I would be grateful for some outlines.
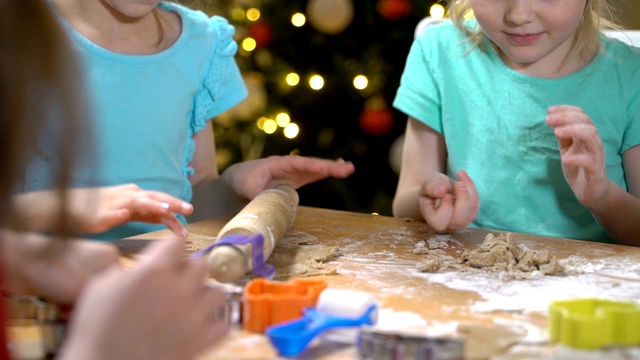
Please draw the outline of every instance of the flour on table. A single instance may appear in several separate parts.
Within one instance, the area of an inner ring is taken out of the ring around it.
[[[476,292],[484,300],[474,302],[473,311],[478,313],[501,312],[510,312],[514,313],[531,312],[546,313],[549,302],[571,298],[584,298],[589,297],[618,300],[638,301],[640,297],[640,263],[635,256],[627,256],[624,252],[617,256],[608,256],[604,258],[588,258],[575,254],[555,261],[563,270],[551,277],[540,270],[526,271],[519,270],[514,266],[493,266],[482,268],[472,267],[461,261],[463,251],[452,251],[446,252],[441,248],[429,249],[429,240],[417,244],[414,249],[427,249],[423,256],[423,261],[414,264],[413,269],[428,283],[438,283],[453,289]],[[431,256],[440,259],[440,269],[420,272],[419,268],[429,261]],[[452,244],[456,240],[451,236],[439,235],[438,241]],[[521,249],[524,253],[528,249]],[[406,271],[413,270],[407,267]]]

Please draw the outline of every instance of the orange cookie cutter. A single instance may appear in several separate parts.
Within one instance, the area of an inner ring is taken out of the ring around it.
[[[294,279],[288,282],[278,282],[267,280],[262,277],[251,281],[247,284],[244,291],[243,314],[243,325],[246,330],[263,333],[266,327],[301,317],[305,308],[315,306],[321,292],[329,286],[325,280],[303,279]]]

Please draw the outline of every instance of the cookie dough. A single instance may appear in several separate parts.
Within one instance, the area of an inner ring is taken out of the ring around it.
[[[475,268],[485,268],[489,267],[502,268],[512,271],[532,272],[537,270],[548,275],[554,275],[562,273],[563,269],[555,257],[546,250],[539,250],[523,249],[517,246],[513,242],[513,235],[510,233],[495,236],[489,233],[485,238],[484,242],[476,249],[465,251],[461,257],[461,262],[466,265]]]
[[[327,263],[335,258],[338,254],[339,247],[322,245],[317,237],[301,232],[289,232],[281,241],[271,254],[270,258],[267,262],[276,267],[276,280],[286,280],[291,278],[315,276],[318,275],[332,275],[337,274],[336,265]]]

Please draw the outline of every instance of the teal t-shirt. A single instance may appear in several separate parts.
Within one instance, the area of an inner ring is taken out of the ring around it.
[[[526,76],[508,68],[490,45],[484,51],[465,40],[463,33],[450,22],[446,21],[429,27],[416,38],[411,48],[393,106],[444,135],[448,153],[446,173],[451,176],[464,168],[477,186],[480,200],[480,213],[471,226],[492,229],[607,242],[612,241],[588,211],[578,201],[564,178],[557,141],[551,128],[545,122],[548,106],[563,104],[578,106],[584,110],[597,127],[605,148],[606,171],[610,180],[627,190],[622,162],[622,152],[640,143],[640,49],[603,37],[603,49],[589,65],[577,72],[561,78],[547,79]]]
[[[95,113],[93,125],[95,133],[95,168],[83,167],[75,174],[74,185],[79,187],[116,185],[134,182],[143,189],[161,191],[186,201],[191,201],[192,191],[189,179],[194,170],[188,166],[196,149],[192,136],[206,126],[206,121],[237,104],[247,96],[247,90],[234,57],[238,47],[233,38],[235,30],[225,19],[216,16],[210,17],[202,12],[192,10],[177,4],[168,2],[159,4],[163,9],[176,12],[181,17],[182,31],[178,39],[170,48],[153,55],[125,55],[111,52],[94,44],[63,21],[86,68],[88,95]],[[163,225],[133,222],[93,237],[106,240],[117,239],[164,228]],[[47,170],[50,159],[42,158],[32,165],[25,190],[47,188]]]

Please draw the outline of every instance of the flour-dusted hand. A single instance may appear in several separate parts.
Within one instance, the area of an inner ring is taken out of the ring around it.
[[[295,156],[271,156],[266,158],[239,163],[232,166],[223,173],[222,177],[235,191],[238,195],[248,199],[252,199],[265,189],[272,188],[280,184],[285,184],[297,189],[303,186],[329,177],[340,178],[345,178],[352,174],[355,169],[352,163],[343,159],[331,160],[311,157]]]
[[[130,221],[137,221],[151,223],[163,223],[175,234],[184,239],[188,234],[182,223],[177,219],[175,214],[190,215],[193,210],[192,205],[182,200],[161,192],[144,190],[134,184],[89,188],[77,188],[66,191],[67,211],[73,231],[80,233],[99,233]],[[25,193],[14,196],[13,201],[17,212],[16,216],[31,220],[23,224],[28,230],[41,231],[48,231],[54,228],[63,205],[60,191],[54,190],[45,190]]]
[[[549,126],[553,127],[555,135],[558,141],[563,170],[565,178],[575,194],[579,202],[587,208],[592,209],[599,204],[603,203],[602,199],[605,195],[610,184],[606,174],[603,144],[597,129],[590,118],[581,108],[567,105],[549,107],[546,121]]]
[[[154,243],[142,253],[135,267],[128,269],[114,267],[95,277],[88,283],[72,314],[67,340],[58,359],[86,359],[103,360],[112,359],[127,360],[147,359],[162,360],[189,359],[224,337],[230,325],[226,311],[226,298],[223,291],[207,284],[205,258],[195,260],[187,259],[183,241],[175,238],[165,238]]]
[[[425,221],[435,230],[439,232],[452,232],[465,229],[477,216],[479,205],[479,200],[475,186],[472,180],[465,171],[458,171],[458,182],[441,173],[434,173],[425,179],[419,191],[419,197],[418,201],[420,211]]]

